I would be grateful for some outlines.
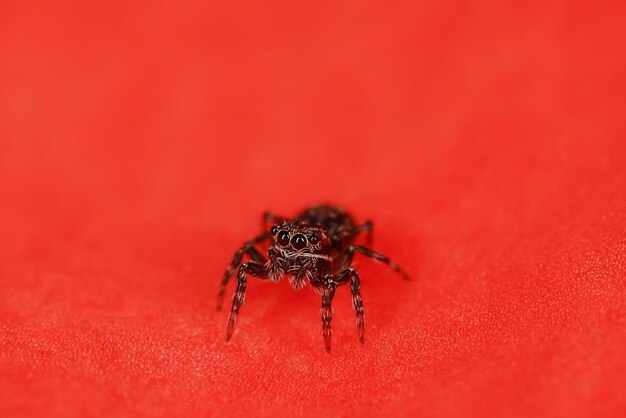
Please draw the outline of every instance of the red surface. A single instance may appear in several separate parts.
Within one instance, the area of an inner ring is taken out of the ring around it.
[[[0,414],[4,416],[369,416],[626,416],[626,289],[626,159],[624,3],[518,2],[522,4],[446,2],[365,5],[360,2],[324,7],[291,2],[234,6],[196,2],[141,2],[95,5],[73,2],[32,5],[15,1],[0,5]],[[335,201],[376,222],[375,247],[404,265],[416,279],[408,284],[383,266],[359,258],[366,313],[366,345],[358,345],[348,289],[341,289],[335,299],[333,353],[326,355],[320,333],[319,296],[309,289],[294,293],[285,281],[279,285],[252,280],[232,342],[224,343],[227,314],[213,311],[218,282],[239,243],[258,232],[261,212],[268,209],[289,215],[317,201]]]

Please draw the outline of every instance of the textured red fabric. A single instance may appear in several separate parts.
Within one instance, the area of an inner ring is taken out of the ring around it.
[[[626,291],[626,192],[624,2],[517,2],[341,2],[326,6],[295,2],[243,4],[237,2],[28,2],[8,1],[0,10],[0,416],[501,416],[626,417]],[[375,220],[374,248],[388,254],[415,277],[407,283],[384,266],[358,257],[366,315],[366,345],[359,345],[347,287],[339,290],[335,302],[333,352],[324,352],[319,315],[320,296],[308,288],[296,293],[287,285],[252,280],[232,342],[224,342],[227,314],[213,311],[218,283],[237,246],[258,232],[264,209],[288,215],[321,200],[340,203],[361,220]]]

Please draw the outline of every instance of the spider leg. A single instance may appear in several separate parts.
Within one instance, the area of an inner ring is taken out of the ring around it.
[[[322,332],[324,339],[326,351],[329,352],[331,351],[331,339],[332,333],[331,329],[332,311],[332,305],[331,307],[332,300],[335,294],[336,287],[336,283],[331,280],[326,282],[326,286],[323,291],[322,298],[321,316],[322,322]]]
[[[260,264],[265,264],[267,261],[266,257],[255,247],[251,246],[247,249],[246,253],[252,260]]]
[[[367,221],[362,224],[356,227],[350,231],[350,236],[354,237],[360,233],[362,233],[362,232],[366,234],[366,244],[368,247],[371,246],[372,240],[373,228],[373,224],[371,221]]]
[[[355,252],[359,252],[366,256],[382,262],[386,264],[394,270],[403,276],[406,280],[410,280],[410,276],[405,272],[394,262],[385,255],[381,253],[376,252],[366,247],[357,245],[353,245],[348,248],[345,254],[342,265],[345,270],[351,263]]]
[[[247,282],[247,274],[261,278],[268,278],[263,264],[252,261],[242,264],[239,268],[237,275],[237,285],[235,293],[233,297],[233,301],[229,317],[227,331],[226,341],[229,341],[232,335],[235,323],[239,313],[239,310],[244,301]]]
[[[363,302],[360,290],[360,277],[357,271],[351,268],[346,268],[338,273],[327,276],[327,282],[335,282],[339,287],[350,282],[350,286],[352,297],[352,305],[356,314],[356,322],[358,330],[359,341],[364,344],[364,313]]]
[[[264,232],[253,239],[248,241],[236,252],[230,265],[226,270],[219,287],[216,306],[216,310],[220,310],[222,306],[223,298],[225,291],[225,289],[235,269],[239,266],[242,261],[244,254],[246,254],[253,260],[258,263],[263,264],[267,261],[263,255],[254,247],[254,245],[263,241],[269,237],[268,232]]]
[[[366,233],[366,245],[369,246],[371,245],[373,224],[371,221],[367,221],[361,225],[350,227],[343,227],[338,230],[332,239],[339,240],[346,242],[351,242],[355,239],[358,234],[362,233]]]
[[[265,212],[263,215],[263,229],[266,230],[268,229],[268,224],[279,224],[281,223],[286,219],[282,217],[269,212]]]
[[[349,268],[343,271],[340,276],[344,275],[349,277],[352,297],[352,304],[356,314],[356,322],[358,330],[359,341],[364,344],[364,313],[363,302],[360,291],[360,277],[358,273],[355,269]]]

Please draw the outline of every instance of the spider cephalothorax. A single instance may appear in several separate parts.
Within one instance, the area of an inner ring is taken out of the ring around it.
[[[268,251],[269,261],[265,264],[271,280],[279,281],[284,276],[288,274],[290,283],[294,289],[298,290],[306,285],[306,279],[317,287],[316,279],[316,273],[329,267],[331,260],[329,253],[330,240],[326,229],[318,225],[312,225],[298,221],[292,221],[273,226],[270,230],[271,246]]]
[[[305,286],[307,282],[322,293],[322,326],[326,349],[330,352],[331,342],[331,330],[330,325],[332,317],[331,303],[337,287],[349,283],[352,294],[353,306],[356,312],[360,342],[364,342],[364,319],[362,299],[360,293],[360,278],[358,272],[350,267],[355,252],[359,252],[374,259],[385,263],[408,279],[407,275],[401,271],[397,265],[384,255],[359,245],[354,245],[355,237],[362,232],[367,233],[368,246],[371,240],[372,222],[366,222],[361,225],[356,225],[350,216],[340,208],[329,206],[316,206],[305,211],[291,221],[286,219],[268,214],[264,215],[264,224],[271,222],[275,223],[271,228],[248,242],[236,252],[232,262],[222,280],[218,295],[217,309],[220,310],[226,285],[237,267],[237,286],[229,319],[227,333],[227,341],[231,337],[235,322],[244,298],[247,282],[247,275],[277,281],[287,276],[292,287],[297,290]],[[266,258],[254,245],[269,239],[270,243]],[[241,264],[244,255],[248,256],[250,260]]]

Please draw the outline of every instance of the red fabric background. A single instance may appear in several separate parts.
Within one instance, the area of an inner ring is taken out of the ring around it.
[[[224,2],[53,2],[36,4],[14,1],[0,5],[0,412],[2,416],[295,416],[625,416],[626,324],[626,192],[624,2],[521,2],[516,6],[500,2],[348,3],[326,6],[290,2],[229,5]],[[408,284],[383,266],[358,258],[366,313],[366,345],[359,345],[347,287],[335,297],[333,353],[326,355],[320,333],[319,296],[309,289],[296,293],[284,282],[279,285],[252,280],[232,342],[224,343],[227,314],[213,311],[218,282],[236,247],[259,231],[261,213],[268,208],[288,216],[319,200],[337,202],[352,210],[357,218],[376,221],[374,247],[390,255],[416,278]]]

